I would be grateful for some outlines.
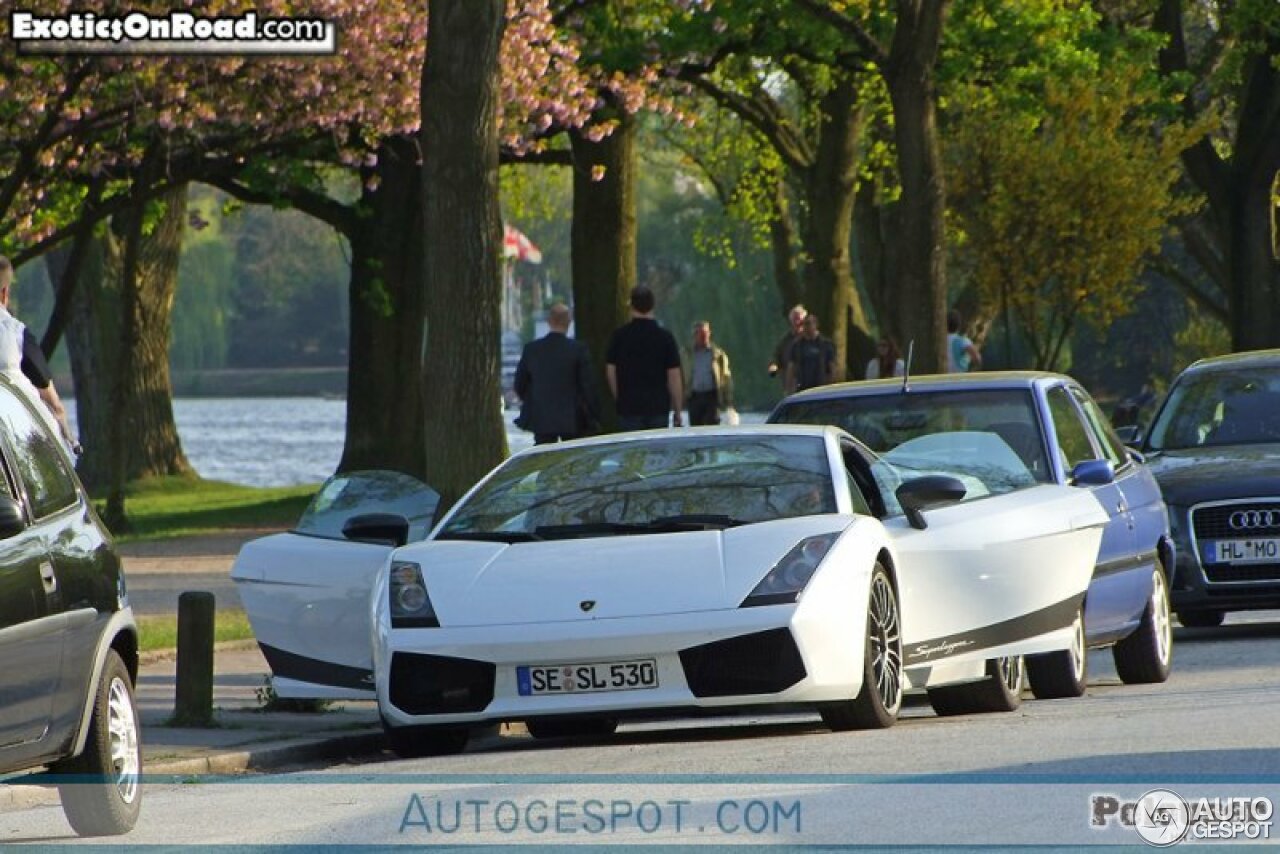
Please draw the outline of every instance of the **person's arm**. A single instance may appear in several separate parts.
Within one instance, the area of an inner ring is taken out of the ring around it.
[[[66,411],[52,381],[46,386],[38,390],[39,396],[56,420],[62,435],[67,444],[74,453],[79,454],[82,449],[72,433],[67,420]]]
[[[728,409],[733,408],[733,378],[730,366],[729,356],[722,350],[719,351],[722,362],[722,379],[724,386],[722,393],[722,404],[723,408]]]
[[[616,365],[612,363],[606,363],[606,377],[611,395],[616,401],[618,397],[617,376]]]
[[[966,352],[970,359],[970,369],[977,368],[981,368],[982,364],[982,358],[980,352],[970,340],[966,347]]]
[[[683,385],[682,370],[679,366],[667,369],[667,383],[673,415],[672,424],[677,427],[682,426]]]
[[[531,378],[528,366],[526,360],[526,355],[523,352],[516,369],[513,385],[515,393],[523,402],[527,399],[530,386]]]

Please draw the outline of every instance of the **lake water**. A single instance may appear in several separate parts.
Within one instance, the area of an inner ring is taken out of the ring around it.
[[[291,398],[179,398],[174,400],[175,419],[186,456],[201,477],[256,486],[282,486],[322,482],[332,474],[340,460],[343,446],[346,406],[344,399]],[[531,446],[534,437],[511,424],[519,410],[509,408],[506,412],[508,444],[512,452]],[[763,423],[764,413],[742,413],[745,423]],[[70,420],[75,426],[74,401],[67,401]]]

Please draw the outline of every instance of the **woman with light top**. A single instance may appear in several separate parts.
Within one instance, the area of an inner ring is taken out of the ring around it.
[[[902,377],[905,372],[905,366],[903,361],[900,357],[898,346],[892,337],[886,335],[881,337],[877,345],[877,356],[868,362],[865,377],[868,380],[893,377]]]

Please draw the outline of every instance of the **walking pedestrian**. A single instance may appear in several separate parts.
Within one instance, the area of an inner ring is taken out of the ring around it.
[[[45,416],[50,425],[75,455],[82,451],[69,426],[65,409],[54,385],[51,371],[38,342],[29,328],[10,313],[8,309],[14,275],[13,265],[6,256],[0,256],[0,371],[35,401],[39,401],[36,410]]]
[[[695,323],[693,327],[693,348],[689,361],[689,372],[687,377],[689,422],[691,426],[720,424],[720,410],[730,410],[732,406],[732,376],[728,357],[724,350],[712,343],[710,322],[703,320]]]
[[[624,430],[658,429],[668,426],[668,417],[674,426],[682,426],[683,385],[679,349],[672,334],[660,326],[654,318],[655,299],[651,289],[639,285],[630,294],[631,320],[614,332],[607,349],[606,376],[611,391],[616,401],[620,427]]]
[[[545,336],[525,345],[515,373],[514,389],[524,404],[517,425],[534,433],[535,445],[573,439],[592,431],[592,426],[599,424],[599,409],[592,376],[589,352],[585,344],[566,335],[572,320],[569,308],[562,303],[556,303],[548,310],[547,321],[549,331]]]
[[[787,369],[792,345],[802,334],[804,320],[808,313],[803,305],[797,304],[790,311],[788,315],[789,325],[788,331],[780,338],[774,349],[773,355],[768,367],[770,377],[781,375],[785,393],[789,393],[793,390],[786,386],[788,373]]]
[[[833,378],[836,353],[834,342],[819,333],[819,318],[811,313],[804,318],[801,336],[793,343],[789,359],[787,384],[789,389],[797,391],[831,383]]]
[[[865,378],[868,380],[893,377],[902,377],[905,372],[905,365],[902,359],[896,341],[890,336],[886,335],[881,337],[877,345],[877,356],[869,361],[867,365]]]
[[[947,340],[947,373],[966,372],[980,368],[982,364],[982,357],[972,340],[960,333],[962,319],[959,311],[953,310],[948,313],[947,322],[948,333]]]

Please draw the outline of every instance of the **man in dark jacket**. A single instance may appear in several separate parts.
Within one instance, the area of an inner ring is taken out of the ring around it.
[[[579,437],[599,423],[598,401],[595,394],[588,350],[585,343],[566,337],[572,316],[566,305],[557,302],[548,312],[548,334],[526,345],[516,370],[514,388],[524,404],[517,424],[535,434],[535,444],[545,444]]]

